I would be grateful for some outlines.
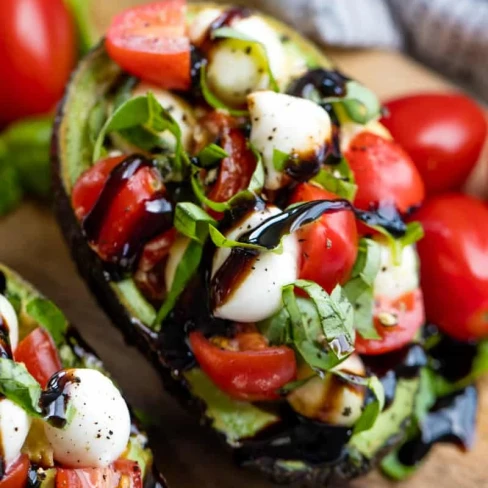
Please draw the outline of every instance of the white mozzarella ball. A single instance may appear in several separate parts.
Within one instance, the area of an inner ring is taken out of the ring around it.
[[[1,454],[7,469],[17,460],[21,452],[21,449],[28,435],[31,423],[30,418],[24,410],[6,398],[0,399],[0,436]]]
[[[184,236],[179,235],[175,240],[172,245],[169,252],[165,267],[165,279],[166,289],[169,291],[171,288],[173,283],[176,270],[190,242],[190,239]]]
[[[275,169],[273,162],[273,155],[275,149],[287,154],[293,155],[304,160],[312,158],[321,151],[331,138],[331,124],[330,117],[324,109],[315,103],[309,100],[269,91],[252,93],[248,98],[248,102],[252,126],[250,141],[262,155],[266,170],[266,178],[265,187],[272,190],[278,189],[287,183],[287,178],[280,172]]]
[[[401,259],[396,264],[392,253],[391,248],[387,243],[382,241],[381,244],[381,266],[374,283],[374,292],[375,296],[396,299],[407,293],[414,291],[419,287],[419,271],[418,256],[415,247],[412,245],[404,247],[402,252]]]
[[[241,322],[256,322],[271,316],[282,307],[282,287],[295,281],[298,276],[298,262],[299,250],[297,238],[293,233],[282,238],[283,251],[280,255],[271,251],[260,252],[253,263],[252,268],[239,285],[237,289],[233,291],[224,303],[220,304],[213,312],[216,317]],[[265,210],[253,212],[242,220],[239,224],[226,235],[229,239],[236,240],[244,233],[254,228],[272,216],[281,212],[277,207],[268,206]],[[226,248],[218,248],[214,256],[212,267],[212,278],[230,255],[232,249]]]
[[[346,382],[334,374],[330,373],[323,378],[315,376],[300,387],[292,391],[288,396],[288,401],[294,410],[304,416],[322,422],[334,425],[350,427],[358,420],[361,415],[366,393],[365,387]],[[357,354],[353,354],[334,369],[342,372],[364,377],[366,373],[363,362]],[[304,378],[311,374],[311,369],[302,373]]]
[[[0,315],[1,321],[8,327],[10,343],[13,352],[17,348],[19,337],[19,328],[17,315],[13,307],[6,297],[0,294]]]
[[[185,149],[187,150],[191,149],[193,133],[196,122],[191,106],[184,100],[180,97],[167,90],[164,90],[147,82],[141,81],[135,88],[132,93],[134,97],[146,95],[150,91],[165,110],[166,109],[178,124],[181,130],[182,142]],[[163,137],[170,146],[175,146],[175,136],[166,131]]]
[[[53,448],[55,460],[66,467],[106,467],[119,458],[126,448],[130,436],[131,422],[129,411],[125,401],[118,390],[110,379],[98,371],[91,369],[74,369],[67,372],[80,382],[68,381],[63,389],[73,409],[73,415],[69,422],[63,429],[57,428],[46,423],[45,428],[46,435]]]
[[[194,18],[189,27],[188,32],[191,43],[198,46],[202,43],[212,23],[221,15],[223,11],[222,9],[210,7],[202,9]]]

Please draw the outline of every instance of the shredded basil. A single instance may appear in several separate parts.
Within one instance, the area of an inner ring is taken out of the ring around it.
[[[381,105],[376,95],[368,88],[356,81],[351,80],[346,83],[346,97],[340,102],[344,107],[350,117],[353,121],[361,124],[365,124],[371,120],[380,117]]]
[[[273,165],[276,170],[280,172],[283,172],[286,166],[286,164],[290,159],[290,155],[278,149],[274,148],[273,151]]]
[[[266,248],[255,244],[233,240],[228,238],[223,234],[214,226],[210,226],[209,229],[210,238],[217,247],[226,248],[242,248],[254,250],[259,251],[270,251]],[[282,248],[280,247],[273,250],[278,253],[282,253]]]
[[[174,226],[180,233],[202,244],[204,243],[207,237],[209,229],[209,225],[215,225],[218,223],[211,217],[200,207],[190,202],[181,202],[176,205],[174,219]]]
[[[317,175],[312,180],[320,185],[325,189],[341,197],[353,202],[357,191],[357,187],[353,172],[352,172],[346,159],[342,158],[340,163],[325,169],[321,169]]]
[[[54,303],[42,298],[35,298],[26,304],[26,313],[49,333],[58,347],[65,343],[65,335],[68,327],[68,323],[64,315],[58,307]]]
[[[363,431],[369,430],[374,424],[378,416],[383,410],[385,403],[385,397],[384,388],[380,380],[375,376],[371,376],[364,379],[356,376],[345,375],[350,382],[366,386],[373,394],[373,398],[365,407],[360,417],[354,426],[354,434],[357,434]],[[334,371],[334,374],[338,374],[342,376],[342,374]]]
[[[213,143],[208,145],[204,148],[196,155],[196,159],[201,167],[207,168],[212,167],[217,164],[221,162],[223,158],[229,157],[227,153],[223,148]]]

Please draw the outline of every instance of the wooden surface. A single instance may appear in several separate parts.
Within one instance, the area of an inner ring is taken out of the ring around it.
[[[154,432],[153,440],[157,453],[157,461],[173,488],[268,488],[272,486],[257,475],[235,467],[222,447],[202,436],[197,421],[184,413],[175,402],[163,393],[155,374],[135,350],[125,345],[113,327],[97,307],[76,272],[49,209],[35,203],[27,203],[15,213],[0,222],[0,260],[13,267],[42,291],[58,303],[70,319],[97,350],[134,405],[144,409],[161,424]],[[437,447],[423,468],[409,481],[399,484],[389,483],[376,473],[350,484],[351,488],[385,488],[395,486],[402,488],[426,488],[438,485],[444,488],[488,488],[488,463],[485,458],[488,448],[488,381],[482,390],[478,439],[474,450],[464,456],[452,447]],[[398,54],[375,52],[348,52],[332,51],[331,55],[345,71],[366,83],[383,98],[426,89],[442,90],[450,87],[446,82]],[[113,12],[113,2],[118,5],[127,4],[129,0],[110,1],[98,2],[100,8],[98,20],[102,26],[107,16]]]

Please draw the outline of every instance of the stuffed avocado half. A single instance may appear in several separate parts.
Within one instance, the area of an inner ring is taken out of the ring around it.
[[[0,366],[1,374],[0,385],[1,473],[0,484],[4,486],[49,488],[76,487],[82,485],[112,488],[123,486],[130,488],[162,488],[167,485],[152,464],[152,453],[148,447],[146,435],[139,429],[118,389],[107,375],[100,360],[68,323],[60,310],[10,269],[0,264],[0,343],[1,351]]]
[[[105,41],[78,65],[58,112],[52,146],[58,219],[79,268],[100,303],[131,344],[137,345],[156,365],[167,388],[206,420],[232,449],[239,463],[260,469],[278,482],[307,481],[316,485],[360,475],[407,440],[417,447],[423,419],[434,406],[439,412],[456,401],[447,395],[457,393],[472,407],[465,431],[473,431],[477,393],[456,377],[444,391],[445,405],[437,405],[437,372],[432,371],[423,332],[424,316],[415,243],[423,234],[419,224],[405,219],[423,202],[424,186],[413,164],[378,121],[381,107],[373,92],[336,70],[318,49],[281,23],[248,9],[203,4],[186,6],[179,0],[140,7],[115,19]],[[390,475],[400,477],[402,464],[395,452],[390,455]],[[154,26],[168,32],[171,40],[154,37]],[[471,357],[483,361],[483,351],[474,345]],[[409,462],[414,465],[421,456],[416,449]],[[424,453],[439,438],[423,444]]]

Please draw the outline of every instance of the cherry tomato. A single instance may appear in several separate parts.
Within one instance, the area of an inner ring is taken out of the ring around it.
[[[21,488],[25,486],[27,482],[28,477],[28,473],[30,465],[29,459],[27,455],[21,455],[17,461],[13,465],[9,467],[4,477],[0,481],[0,488]]]
[[[461,94],[451,93],[426,93],[398,98],[385,103],[390,114],[381,121],[410,156],[419,170],[429,194],[444,192],[458,188],[463,185],[479,158],[486,138],[487,130],[486,116],[481,108],[470,98]]]
[[[381,339],[363,339],[358,332],[356,336],[356,341],[355,345],[357,353],[368,355],[375,355],[387,353],[400,348],[411,342],[420,328],[425,322],[424,307],[422,293],[421,289],[418,289],[393,300],[385,297],[375,297],[374,320],[375,329],[381,337]],[[386,325],[385,320],[381,320],[382,314],[387,314],[396,319],[396,324]]]
[[[23,339],[18,346],[14,354],[15,361],[24,363],[27,369],[40,384],[44,389],[49,380],[54,374],[62,369],[62,366],[57,349],[49,333],[41,327],[38,327]]]
[[[427,320],[439,326],[446,333],[459,340],[480,339],[488,336],[488,209],[485,204],[475,198],[460,194],[446,194],[434,197],[426,203],[416,216],[423,226],[426,235],[417,245],[421,263],[421,285],[424,293]]]
[[[190,343],[194,354],[201,368],[218,387],[233,398],[246,401],[260,401],[271,400],[279,398],[277,390],[296,378],[296,362],[294,352],[286,346],[270,347],[253,337],[246,335],[240,343],[237,336],[237,350],[222,349],[207,339],[199,332],[191,332],[190,337]]]
[[[75,28],[71,17],[62,0],[1,0],[0,5],[0,58],[2,75],[0,77],[0,126],[26,116],[44,113],[50,111],[61,97],[76,59]]]
[[[97,242],[91,244],[95,249],[102,259],[109,260],[112,256],[117,255],[120,250],[129,239],[130,235],[137,226],[145,207],[145,203],[153,196],[165,189],[159,172],[154,168],[144,166],[137,170],[113,200]],[[83,220],[95,204],[102,191],[111,171],[118,166],[125,156],[101,160],[83,174],[74,185],[72,196],[72,204],[78,219]]]
[[[350,211],[341,211],[336,213],[326,214],[317,221],[300,228],[297,234],[301,249],[301,254],[299,278],[314,281],[330,293],[338,283],[344,283],[348,279],[357,256],[358,248],[358,241],[355,217]],[[291,203],[328,199],[336,200],[340,197],[314,185],[307,183],[301,183],[295,190],[291,198]]]
[[[190,41],[186,34],[187,30],[186,21],[186,2],[182,0],[167,0],[125,10],[114,18],[107,34],[105,45],[110,57],[126,71],[147,81],[152,82],[166,89],[174,89],[185,90],[189,89],[191,81],[190,70]]]
[[[420,205],[424,198],[425,192],[423,183],[419,173],[410,158],[402,148],[392,141],[383,138],[375,134],[367,132],[361,132],[353,138],[345,155],[354,174],[358,189],[354,203],[358,208],[366,210],[380,206],[394,205],[400,213],[404,213],[413,207]]]

